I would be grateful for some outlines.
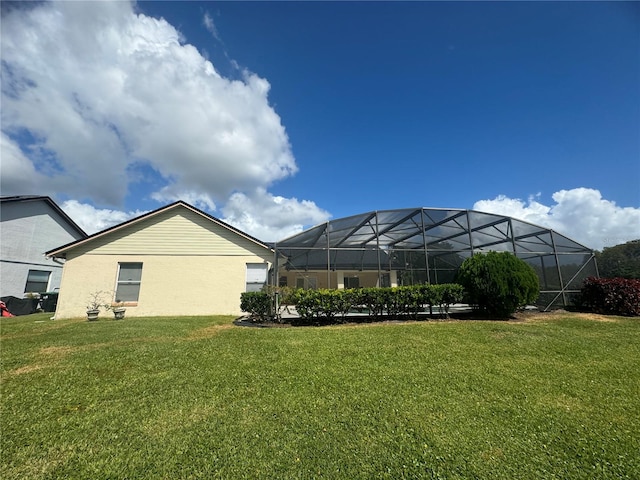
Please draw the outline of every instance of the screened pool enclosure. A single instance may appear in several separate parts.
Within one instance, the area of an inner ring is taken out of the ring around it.
[[[275,246],[274,276],[280,286],[304,288],[348,288],[409,285],[425,283],[448,283],[453,281],[457,270],[465,259],[477,252],[500,251],[511,252],[531,265],[539,276],[541,291],[537,306],[544,310],[571,305],[571,296],[579,292],[584,278],[598,275],[594,251],[552,230],[509,217],[470,210],[419,208],[375,211],[334,220],[321,224],[279,242]]]

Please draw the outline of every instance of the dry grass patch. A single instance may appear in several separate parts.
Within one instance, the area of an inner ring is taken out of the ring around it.
[[[212,417],[219,409],[214,405],[196,405],[189,408],[171,409],[163,411],[157,415],[150,416],[142,422],[141,429],[144,433],[154,438],[163,438],[184,430],[191,430],[202,424]]]
[[[191,332],[188,336],[188,340],[197,340],[214,337],[224,330],[227,330],[235,326],[232,324],[224,324],[220,325],[213,325],[198,329]]]
[[[26,374],[40,370],[46,367],[51,367],[74,351],[78,350],[78,347],[62,346],[51,346],[40,348],[35,356],[34,362],[31,364],[25,365],[7,372],[7,377],[11,377]]]
[[[7,377],[11,377],[30,373],[39,370],[43,368],[43,366],[38,364],[34,364],[32,365],[26,365],[24,366],[7,372]]]
[[[58,360],[66,356],[75,351],[79,350],[79,347],[63,346],[52,346],[46,347],[40,349],[38,353],[41,356],[48,357],[48,359],[53,359]]]
[[[571,312],[562,309],[546,312],[521,312],[514,315],[514,321],[527,321],[536,322],[571,318],[576,319],[603,322],[608,322],[615,323],[620,321],[619,317],[592,313],[578,312]]]

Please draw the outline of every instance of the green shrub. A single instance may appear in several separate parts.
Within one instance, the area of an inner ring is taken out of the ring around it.
[[[440,285],[422,285],[421,288],[423,293],[424,299],[424,303],[428,306],[430,315],[433,315],[433,307],[439,307],[442,303],[443,289],[438,287]]]
[[[353,293],[354,299],[353,298],[354,305],[363,306],[368,310],[370,316],[374,319],[381,317],[384,310],[385,302],[385,295],[382,288],[371,287],[358,289]]]
[[[272,298],[270,294],[266,292],[243,292],[241,295],[241,302],[240,306],[242,311],[249,313],[252,319],[262,321],[268,321],[273,319],[272,308]]]
[[[292,296],[292,300],[295,300],[296,309],[301,319],[305,321],[312,321],[323,324],[335,323],[336,318],[339,314],[343,320],[351,307],[351,303],[352,297],[348,294],[344,294],[350,290],[318,289],[320,290],[297,290]]]
[[[395,318],[400,317],[405,310],[402,298],[407,291],[407,287],[391,287],[389,288],[384,288],[380,289],[381,298],[384,310],[388,316]]]
[[[509,317],[519,308],[535,302],[539,294],[539,280],[533,268],[525,262],[509,252],[489,252],[485,254],[477,254],[465,260],[457,273],[456,282],[464,287],[468,296],[468,302],[485,314],[505,318]]]
[[[441,313],[448,314],[449,305],[462,301],[464,290],[461,285],[453,284],[443,285],[418,285],[383,288],[373,287],[369,288],[338,290],[323,289],[317,290],[295,290],[290,294],[288,302],[295,305],[300,318],[292,321],[302,323],[327,324],[345,321],[347,314],[354,309],[360,311],[367,310],[372,321],[380,320],[383,316],[393,318],[417,318],[427,305],[431,314],[434,306],[438,307]]]
[[[406,317],[415,319],[422,310],[426,302],[425,290],[423,285],[417,285],[415,286],[405,286],[397,287],[393,293],[395,294],[397,315],[401,317]]]
[[[449,309],[452,304],[460,303],[464,300],[465,290],[463,286],[458,284],[440,284],[436,285],[428,285],[434,293],[433,297],[437,302],[441,313],[443,313],[447,318],[449,315]],[[431,308],[429,312],[433,312]]]

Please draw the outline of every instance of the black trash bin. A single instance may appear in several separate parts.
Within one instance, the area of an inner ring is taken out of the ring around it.
[[[41,307],[44,312],[55,312],[57,304],[59,292],[46,292],[41,294]]]

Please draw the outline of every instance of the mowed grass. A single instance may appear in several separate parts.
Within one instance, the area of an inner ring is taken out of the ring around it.
[[[122,321],[48,320],[48,315],[1,319],[2,394],[1,401],[1,479],[75,478],[110,479],[255,478],[416,478],[547,479],[640,478],[640,319],[583,317],[567,313],[519,322],[465,321],[373,324],[314,328],[245,328],[233,326],[231,317],[129,318]]]

